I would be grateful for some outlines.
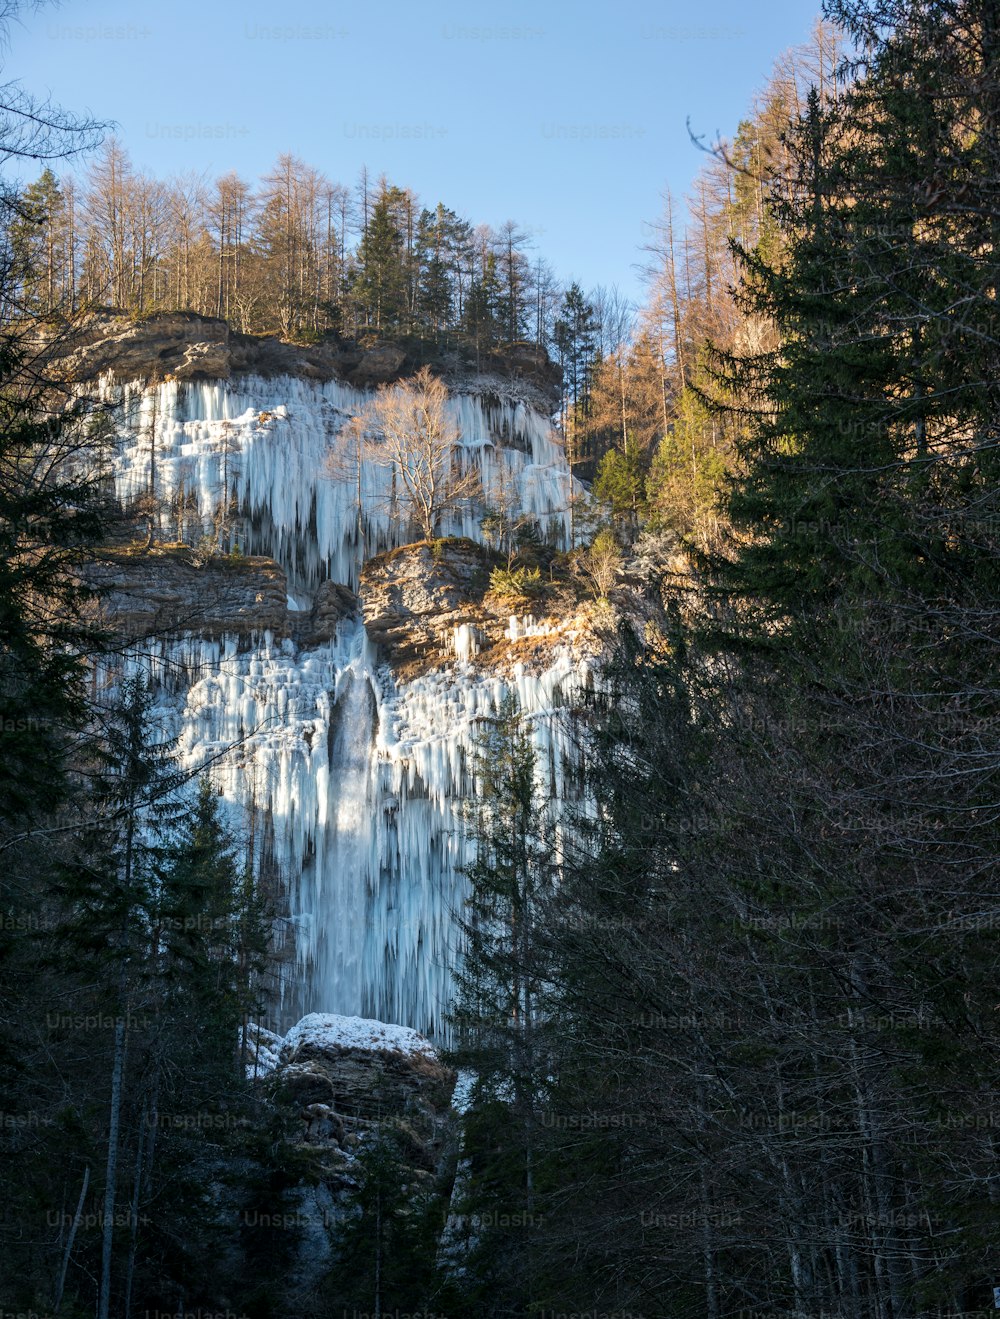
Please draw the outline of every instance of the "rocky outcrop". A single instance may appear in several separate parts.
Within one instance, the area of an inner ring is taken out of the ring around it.
[[[311,1149],[328,1190],[336,1196],[354,1186],[352,1166],[356,1151],[379,1127],[391,1126],[411,1181],[439,1179],[453,1146],[456,1126],[451,1101],[457,1074],[443,1064],[431,1043],[411,1029],[359,1018],[313,1013],[294,1026],[278,1047],[278,1062],[265,1081],[273,1103],[297,1116],[300,1123],[300,1144]]]
[[[120,383],[142,378],[148,385],[165,380],[226,380],[246,373],[268,377],[287,375],[322,381],[340,379],[360,387],[373,387],[396,379],[415,369],[420,363],[402,346],[386,339],[364,344],[332,335],[314,344],[291,343],[274,336],[243,334],[232,330],[225,320],[181,311],[155,313],[138,321],[111,311],[92,314],[51,339],[47,350],[58,362],[59,379],[75,383],[90,382],[107,373]],[[511,388],[511,382],[522,382],[518,394],[550,411],[556,404],[561,372],[542,349],[532,344],[518,344],[485,356],[480,364],[496,381],[499,394]],[[461,388],[471,373],[468,365],[446,355],[434,367]]]
[[[363,568],[360,592],[363,617],[369,637],[399,679],[406,681],[425,671],[460,658],[496,658],[509,630],[511,616],[527,606],[497,597],[490,591],[490,577],[497,558],[486,548],[462,537],[411,544],[370,559]]]
[[[287,1094],[302,1102],[306,1139],[332,1139],[343,1146],[348,1128],[357,1130],[386,1119],[403,1119],[430,1144],[420,1152],[423,1163],[434,1164],[434,1145],[441,1134],[441,1121],[448,1116],[456,1075],[441,1063],[433,1044],[414,1030],[361,1018],[315,1013],[302,1020],[284,1037],[273,1079]],[[320,1130],[317,1105],[329,1111],[324,1116],[331,1124],[330,1131]]]
[[[259,1027],[250,1027],[248,1073],[290,1137],[295,1153],[289,1164],[299,1174],[286,1193],[286,1204],[295,1208],[283,1218],[296,1228],[297,1238],[289,1299],[300,1302],[322,1290],[336,1252],[340,1228],[356,1215],[356,1193],[364,1174],[361,1159],[379,1135],[390,1140],[400,1182],[416,1197],[422,1192],[439,1199],[443,1211],[451,1194],[456,1160],[459,1118],[451,1103],[457,1079],[428,1040],[412,1029],[361,1018],[315,1013],[303,1018],[283,1039]]]
[[[534,599],[504,596],[491,589],[491,573],[498,560],[487,548],[464,538],[449,538],[402,547],[370,559],[363,568],[360,593],[363,616],[368,634],[399,679],[406,681],[429,669],[461,658],[502,671],[519,662],[540,670],[550,664],[553,647],[568,642],[582,653],[597,653],[603,645],[599,633],[608,628],[608,610],[580,598],[579,586],[564,567],[560,573],[550,572]]]
[[[380,647],[387,659],[397,668],[442,655],[456,627],[477,622],[488,586],[492,560],[489,551],[470,540],[452,539],[410,545],[381,555],[369,561],[363,569],[361,588],[363,616],[370,640]]]
[[[51,352],[59,358],[60,378],[76,383],[92,380],[108,372],[121,381],[142,378],[154,382],[171,377],[179,379],[228,378],[231,369],[230,331],[225,321],[183,313],[162,313],[138,322],[112,314],[91,316],[74,327],[71,336],[52,341]]]
[[[365,351],[351,373],[352,382],[359,384],[381,384],[395,379],[403,372],[407,359],[405,350],[390,342],[382,342]]]
[[[396,378],[407,366],[407,353],[396,345],[381,342],[369,350],[334,338],[311,345],[292,344],[272,336],[244,335],[232,330],[224,320],[183,312],[163,312],[136,321],[111,313],[95,314],[73,327],[72,334],[53,339],[49,350],[58,359],[61,378],[77,383],[93,380],[107,373],[120,383],[142,378],[147,384],[165,380],[226,380],[243,373],[268,377],[287,374],[315,380],[345,379],[360,385],[378,383]]]
[[[260,635],[267,630],[280,637],[289,633],[286,575],[272,558],[214,556],[201,564],[187,546],[110,550],[86,568],[81,576],[98,598],[102,623],[118,637],[128,640],[193,632],[210,639],[231,635]]]
[[[190,547],[179,545],[146,547],[134,546],[110,548],[82,571],[83,581],[96,597],[101,624],[116,637],[127,641],[192,632],[213,640],[226,635],[257,637],[268,631],[277,639],[291,636],[301,647],[314,647],[332,639],[340,622],[358,615],[358,596],[341,584],[326,581],[319,587],[310,610],[289,609],[286,574],[272,558],[213,555],[203,561]]]

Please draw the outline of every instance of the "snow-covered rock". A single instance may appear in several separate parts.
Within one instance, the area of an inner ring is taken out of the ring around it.
[[[282,1058],[287,1059],[296,1056],[306,1048],[323,1051],[335,1051],[355,1049],[376,1053],[422,1054],[435,1059],[439,1056],[432,1043],[417,1031],[407,1027],[364,1018],[325,1013],[311,1013],[299,1021],[284,1037],[281,1053]]]
[[[451,1102],[457,1074],[441,1061],[432,1043],[411,1028],[364,1018],[313,1012],[292,1027],[278,1047],[278,1061],[268,1081],[276,1102],[294,1110],[302,1123],[302,1142],[341,1156],[347,1162],[328,1164],[349,1180],[352,1154],[374,1129],[385,1124],[405,1124],[413,1165],[429,1173],[437,1167],[455,1126]]]
[[[247,1028],[247,1056],[246,1069],[248,1079],[256,1079],[270,1074],[278,1066],[281,1047],[284,1041],[281,1036],[258,1024],[251,1023]]]

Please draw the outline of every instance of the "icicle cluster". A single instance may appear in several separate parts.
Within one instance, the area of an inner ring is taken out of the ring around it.
[[[288,573],[293,596],[308,595],[328,578],[357,588],[362,560],[409,540],[408,528],[391,515],[393,471],[360,457],[346,426],[372,396],[337,381],[322,384],[285,376],[272,380],[248,376],[237,388],[221,383],[166,382],[146,390],[138,385],[105,391],[123,402],[119,441],[113,463],[116,492],[127,506],[150,496],[159,508],[163,534],[194,542],[204,535],[238,541],[243,551],[276,557]],[[447,403],[459,428],[464,463],[478,465],[487,504],[503,502],[537,520],[543,532],[565,545],[569,534],[569,497],[578,484],[570,475],[561,445],[548,420],[522,402],[486,401],[477,396],[456,393]],[[440,533],[481,539],[481,507],[464,506],[446,517]]]

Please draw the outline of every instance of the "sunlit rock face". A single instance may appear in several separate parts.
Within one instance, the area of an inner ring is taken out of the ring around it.
[[[403,603],[440,649],[418,671],[393,668],[364,625],[365,563],[413,538],[391,515],[391,472],[357,460],[344,428],[371,395],[343,383],[284,377],[223,382],[164,382],[151,387],[104,385],[108,397],[121,403],[111,474],[123,505],[135,505],[152,492],[159,510],[158,538],[197,545],[209,536],[236,550],[220,578],[220,566],[154,568],[113,566],[108,596],[122,599],[121,627],[131,640],[124,662],[109,664],[100,679],[111,692],[123,671],[143,671],[155,684],[160,722],[185,767],[207,769],[256,865],[265,858],[279,874],[284,906],[276,931],[288,959],[273,1014],[282,1028],[305,1012],[328,1012],[398,1023],[440,1039],[445,1033],[465,866],[471,858],[463,806],[473,790],[471,763],[477,727],[513,691],[532,722],[543,789],[557,800],[575,793],[575,736],[567,712],[593,683],[594,661],[569,633],[506,616],[492,629],[504,642],[489,662],[489,620],[463,612],[463,591],[473,589],[483,507],[468,504],[446,521],[442,534],[467,537],[463,563],[430,565],[424,591],[410,572]],[[555,544],[566,544],[572,481],[560,443],[547,418],[524,401],[454,394],[450,403],[460,428],[461,461],[478,465],[486,493],[505,487]],[[389,628],[392,569],[379,572],[376,614]],[[204,620],[184,622],[202,582],[206,591]],[[159,626],[144,628],[145,602],[153,609]]]

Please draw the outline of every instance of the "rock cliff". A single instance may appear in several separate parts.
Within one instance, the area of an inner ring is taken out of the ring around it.
[[[243,375],[274,377],[285,375],[323,382],[340,380],[362,389],[392,381],[421,365],[411,350],[387,339],[361,343],[332,335],[316,343],[292,343],[273,336],[240,334],[223,320],[187,312],[162,312],[137,320],[110,312],[92,314],[73,328],[72,333],[53,334],[48,350],[59,359],[59,377],[71,383],[84,383],[106,374],[123,383],[140,378],[148,382],[226,380]],[[524,343],[487,355],[482,365],[482,388],[502,395],[512,381],[550,411],[557,405],[560,370],[537,345]],[[434,364],[436,370],[449,379],[470,377],[468,365],[446,354]]]
[[[136,545],[118,549],[110,548],[84,571],[84,580],[97,599],[100,620],[116,639],[128,641],[189,633],[213,640],[232,635],[248,639],[269,633],[276,639],[290,637],[310,648],[333,639],[338,623],[357,614],[358,599],[348,588],[332,581],[321,584],[309,609],[300,610],[290,605],[286,573],[275,560],[263,556],[217,555],[202,557],[186,545],[144,547]]]

